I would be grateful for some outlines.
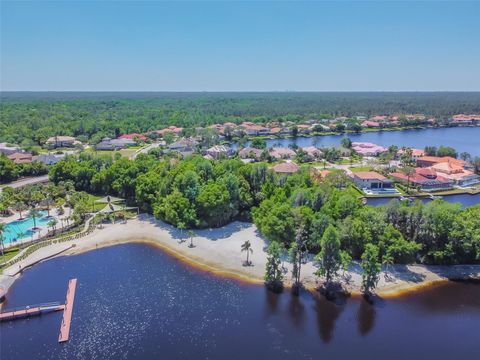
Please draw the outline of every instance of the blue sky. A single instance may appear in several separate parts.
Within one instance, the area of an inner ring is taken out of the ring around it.
[[[0,51],[0,84],[1,90],[157,91],[420,91],[480,91],[480,2],[391,2],[332,2],[158,2],[40,1],[34,2],[1,0]]]

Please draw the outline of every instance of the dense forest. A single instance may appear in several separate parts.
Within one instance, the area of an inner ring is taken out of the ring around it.
[[[98,142],[103,136],[113,136],[123,133],[148,131],[174,125],[190,128],[207,126],[214,123],[250,121],[259,122],[274,120],[286,120],[298,122],[313,118],[318,119],[343,116],[408,113],[422,113],[442,119],[458,113],[480,113],[480,93],[366,93],[289,93],[107,93],[4,93],[0,93],[0,142],[5,142],[20,144],[25,147],[43,144],[47,138],[56,135],[68,135],[77,137],[82,141]]]
[[[395,200],[385,206],[374,207],[365,205],[360,201],[358,192],[351,185],[346,176],[332,173],[322,182],[314,181],[306,165],[300,172],[287,177],[273,173],[265,163],[245,164],[235,159],[212,162],[198,155],[185,160],[165,156],[159,160],[153,155],[142,155],[134,160],[105,158],[82,154],[80,161],[72,156],[54,165],[50,172],[51,179],[55,184],[72,183],[76,190],[95,193],[117,195],[181,229],[221,226],[235,220],[252,220],[267,239],[288,250],[299,235],[309,252],[314,253],[321,251],[321,239],[328,228],[339,240],[342,251],[351,258],[359,259],[367,249],[367,244],[374,246],[383,263],[406,263],[417,262],[435,264],[476,263],[480,262],[480,206],[475,206],[462,210],[460,205],[437,200],[424,205],[420,200],[410,205]]]

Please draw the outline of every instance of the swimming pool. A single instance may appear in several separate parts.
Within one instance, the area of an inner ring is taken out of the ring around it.
[[[34,223],[32,218],[27,218],[11,222],[6,225],[3,235],[4,239],[4,245],[8,245],[18,240],[32,236],[33,233],[30,229],[34,227]],[[44,226],[53,218],[47,218],[47,211],[40,211],[40,217],[36,218],[36,223],[37,227]]]

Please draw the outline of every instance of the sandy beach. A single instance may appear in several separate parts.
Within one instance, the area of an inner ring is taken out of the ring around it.
[[[65,243],[52,245],[38,250],[19,263],[5,270],[0,277],[0,283],[6,291],[18,276],[19,268],[24,269],[37,263],[43,259],[57,256],[74,255],[99,248],[123,243],[138,242],[147,243],[160,248],[190,265],[213,274],[252,283],[262,284],[266,260],[267,241],[261,236],[254,225],[250,223],[234,222],[221,228],[213,229],[196,230],[193,239],[193,247],[189,247],[190,240],[186,231],[181,231],[150,216],[144,214],[125,223],[109,224],[85,237]],[[393,297],[401,295],[453,279],[465,279],[469,278],[480,279],[480,265],[438,266],[408,265],[389,266],[388,272],[382,272],[376,293],[382,297]],[[355,261],[351,266],[348,273],[341,276],[344,282],[348,279],[346,286],[353,295],[359,295],[361,286],[361,268]],[[316,268],[312,258],[302,268],[302,282],[308,290],[315,290],[323,280],[314,275]],[[251,266],[244,266],[247,254],[241,251],[241,245],[246,240],[250,241],[254,252],[250,254]],[[285,259],[284,266],[286,284],[288,287],[291,276],[291,267]]]

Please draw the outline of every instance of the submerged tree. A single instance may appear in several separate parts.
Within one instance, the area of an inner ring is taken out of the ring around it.
[[[267,252],[267,258],[266,269],[264,278],[266,286],[271,290],[276,292],[280,292],[283,288],[283,276],[281,268],[281,261],[282,247],[278,242],[272,241],[269,246]]]
[[[378,282],[381,269],[381,265],[379,261],[379,250],[377,246],[373,244],[366,244],[364,253],[363,253],[361,258],[362,260],[361,265],[363,270],[362,279],[362,289],[363,293],[367,296],[371,295],[372,291],[376,288]]]

